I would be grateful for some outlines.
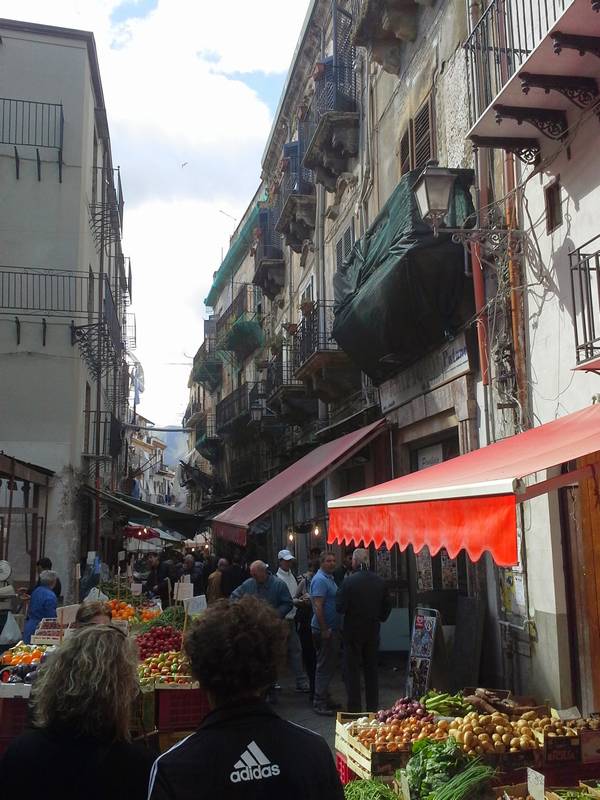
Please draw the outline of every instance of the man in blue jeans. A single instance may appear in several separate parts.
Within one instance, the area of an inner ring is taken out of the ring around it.
[[[341,617],[336,608],[337,585],[333,576],[336,566],[335,554],[325,551],[320,558],[320,568],[311,580],[310,595],[314,613],[311,624],[314,642],[317,653],[317,662],[315,678],[315,690],[313,706],[315,713],[326,716],[333,716],[336,706],[330,699],[329,688],[338,663],[341,639]]]

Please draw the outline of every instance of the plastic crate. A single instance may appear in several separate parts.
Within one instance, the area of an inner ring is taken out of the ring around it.
[[[5,739],[10,740],[21,734],[26,729],[28,714],[28,701],[23,698],[0,698],[0,739]]]
[[[196,729],[209,710],[207,694],[200,689],[156,689],[158,699],[157,706],[157,729],[161,732],[188,731]]]
[[[342,784],[344,786],[358,777],[348,766],[346,760],[342,754],[336,752],[336,765],[339,777]]]

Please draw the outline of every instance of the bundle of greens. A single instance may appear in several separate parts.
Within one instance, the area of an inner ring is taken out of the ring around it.
[[[443,693],[431,689],[425,696],[421,698],[421,704],[425,707],[428,712],[442,716],[464,716],[468,713],[473,710],[473,706],[465,700],[461,692],[455,694]]]
[[[452,778],[466,767],[469,760],[462,748],[452,736],[442,742],[436,742],[426,739],[415,742],[412,749],[413,754],[406,767],[406,772],[412,798],[419,800],[429,800],[433,793],[447,784]]]
[[[374,779],[372,780],[358,780],[350,781],[344,788],[345,800],[398,800],[397,796],[388,785]]]
[[[163,611],[160,615],[142,625],[140,631],[144,633],[156,627],[170,626],[179,630],[183,630],[185,615],[183,607],[179,606],[171,606]]]
[[[494,770],[490,767],[481,763],[480,759],[474,759],[465,769],[458,773],[443,786],[436,790],[429,796],[430,800],[467,800],[467,798],[474,798],[480,790],[487,786],[490,780],[494,775]]]

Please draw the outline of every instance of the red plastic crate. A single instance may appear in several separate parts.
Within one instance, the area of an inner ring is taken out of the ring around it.
[[[348,766],[346,760],[342,754],[336,752],[336,765],[339,777],[342,784],[344,786],[358,777]]]
[[[6,739],[10,740],[21,734],[25,729],[27,723],[28,707],[28,701],[23,698],[0,698],[0,739]]]
[[[202,689],[157,689],[158,700],[157,709],[157,728],[159,732],[184,731],[194,730],[209,712],[208,697]]]

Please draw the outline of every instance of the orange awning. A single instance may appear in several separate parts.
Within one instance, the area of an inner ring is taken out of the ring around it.
[[[241,545],[245,544],[247,531],[251,524],[278,506],[307,485],[312,485],[321,480],[364,447],[387,427],[384,419],[378,421],[318,447],[249,494],[214,518],[211,524],[214,532],[218,536]]]
[[[516,504],[559,487],[593,475],[595,470],[591,466],[536,483],[525,483],[524,479],[538,472],[567,463],[600,450],[600,405],[594,405],[538,427],[426,469],[330,502],[329,542],[345,543],[363,541],[377,546],[398,544],[403,551],[410,543],[417,552],[426,545],[434,555],[444,546],[453,559],[463,548],[475,562],[487,549],[498,565],[509,566],[518,563],[516,527]]]

